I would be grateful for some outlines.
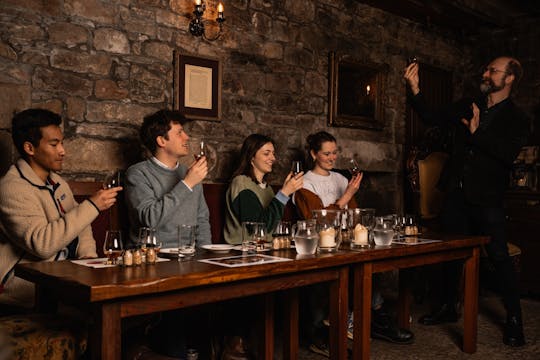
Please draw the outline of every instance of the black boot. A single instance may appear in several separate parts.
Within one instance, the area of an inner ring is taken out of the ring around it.
[[[408,330],[400,328],[391,321],[390,317],[384,309],[372,310],[371,333],[371,337],[377,339],[383,340],[398,344],[411,344],[414,340],[414,334]]]
[[[504,329],[503,342],[507,345],[513,347],[519,347],[525,345],[525,340],[523,332],[522,319],[518,316],[508,316]]]
[[[457,322],[458,318],[459,318],[456,310],[456,306],[451,304],[443,304],[440,308],[430,314],[424,315],[419,318],[419,323],[425,325],[435,325],[445,323],[452,323]]]

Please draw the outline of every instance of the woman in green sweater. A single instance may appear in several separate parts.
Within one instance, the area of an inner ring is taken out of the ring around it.
[[[263,222],[267,225],[267,229],[270,233],[280,220],[283,214],[284,208],[291,195],[297,190],[301,189],[303,185],[303,173],[295,175],[289,173],[285,180],[281,189],[275,195],[270,185],[265,182],[266,175],[272,171],[272,166],[276,160],[273,140],[268,136],[257,134],[252,134],[245,139],[242,146],[239,165],[234,174],[226,195],[227,211],[224,232],[225,240],[231,244],[240,244],[242,240],[242,222],[249,221]]]

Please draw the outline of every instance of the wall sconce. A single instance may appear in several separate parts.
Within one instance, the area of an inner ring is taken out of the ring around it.
[[[222,25],[225,20],[224,15],[224,8],[222,3],[219,3],[217,8],[218,12],[218,16],[215,21],[219,24],[219,30],[214,37],[207,37],[205,33],[205,28],[204,21],[202,17],[206,9],[206,5],[204,0],[195,0],[195,9],[193,13],[196,17],[190,21],[189,28],[190,33],[195,36],[202,36],[205,40],[212,41],[217,40],[221,35],[223,31],[223,27]]]

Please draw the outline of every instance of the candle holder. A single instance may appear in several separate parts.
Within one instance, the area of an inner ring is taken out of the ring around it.
[[[208,41],[214,41],[220,38],[223,32],[223,22],[225,21],[224,14],[224,10],[223,6],[220,2],[217,7],[218,15],[215,21],[216,21],[219,27],[219,30],[214,36],[210,37],[206,35],[205,26],[205,21],[202,17],[206,9],[206,3],[201,0],[195,0],[195,9],[193,12],[195,18],[191,20],[189,26],[189,30],[191,34],[198,37],[202,37]]]

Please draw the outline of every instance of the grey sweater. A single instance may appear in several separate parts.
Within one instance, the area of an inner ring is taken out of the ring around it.
[[[125,193],[130,222],[130,237],[133,242],[137,241],[138,229],[143,226],[150,227],[156,229],[158,238],[162,241],[164,247],[178,247],[177,234],[177,227],[182,224],[191,225],[198,225],[197,246],[211,243],[211,236],[209,220],[209,211],[204,197],[202,184],[198,184],[191,190],[182,182],[188,169],[181,164],[176,170],[166,169],[158,165],[153,160],[149,159],[131,166],[126,173],[126,189]]]

